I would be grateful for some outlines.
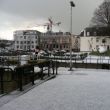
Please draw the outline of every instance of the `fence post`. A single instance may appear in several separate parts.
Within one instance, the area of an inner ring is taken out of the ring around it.
[[[87,67],[87,58],[86,60],[86,69]]]
[[[98,68],[98,58],[97,60],[97,70]]]
[[[110,58],[108,61],[109,68],[110,70]]]
[[[0,77],[1,89],[1,94],[5,93],[4,92],[4,86],[3,82],[4,70],[3,68],[0,68]]]
[[[22,83],[22,79],[23,69],[19,68],[17,68],[16,73],[17,71],[18,79],[18,87],[21,92],[23,90]]]
[[[57,70],[58,72],[58,66],[59,66],[58,62],[55,62],[56,74],[57,76],[58,74]]]
[[[43,80],[43,67],[41,67],[41,80]]]
[[[55,62],[58,62],[56,61],[52,62],[53,64],[52,63],[53,74],[54,76],[54,74]]]
[[[31,76],[32,80],[31,78],[32,82],[32,85],[36,84],[34,82],[34,66],[33,65],[31,66],[32,70],[32,78]]]
[[[76,57],[75,60],[75,68],[77,68],[76,63]]]
[[[49,62],[48,67],[48,76],[50,76],[50,66],[51,62],[49,60],[48,64]]]

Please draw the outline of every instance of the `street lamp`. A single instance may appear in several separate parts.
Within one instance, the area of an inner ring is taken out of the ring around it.
[[[71,5],[70,12],[71,12],[70,15],[70,71],[72,71],[72,7],[75,7],[75,3],[74,5],[73,1],[70,1],[70,7]]]

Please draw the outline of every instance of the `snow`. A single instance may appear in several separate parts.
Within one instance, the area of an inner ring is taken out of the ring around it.
[[[81,59],[72,60],[73,64],[74,62],[77,63],[94,63],[97,64],[95,63],[104,64],[110,64],[110,56],[98,56],[92,55],[88,55],[85,59],[81,60]],[[51,59],[52,57],[54,61],[64,62],[69,63],[70,63],[70,58],[68,61],[65,56],[64,58],[62,56],[51,56]],[[63,58],[63,59],[59,60],[58,58]],[[68,56],[68,58],[69,58],[69,57]],[[55,58],[56,58],[56,59],[55,60]]]
[[[72,59],[73,64],[74,62],[77,63],[93,63],[97,64],[95,63],[102,64],[110,64],[110,57],[108,56],[100,56],[91,55],[87,56],[84,60],[75,60],[77,61],[73,60]],[[54,60],[56,61],[69,63],[71,61],[69,60]]]
[[[99,46],[99,52],[102,53],[106,52],[107,50],[108,49],[104,47],[106,46]]]
[[[95,63],[104,64],[102,63],[110,64],[110,57],[108,56],[100,56],[90,55],[83,60],[85,64],[86,63]]]
[[[99,70],[91,69],[75,69],[72,71],[68,71],[69,68],[59,68],[59,75],[55,78],[46,82],[41,85],[38,86],[24,94],[18,97],[6,104],[0,107],[0,110],[109,110],[110,106],[110,86],[109,88],[110,82],[110,72],[109,70],[105,70],[97,69]]]

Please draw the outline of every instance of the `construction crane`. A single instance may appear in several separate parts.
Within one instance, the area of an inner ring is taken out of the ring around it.
[[[58,26],[62,23],[60,22],[55,22],[57,23],[53,22],[52,17],[50,17],[49,19],[48,17],[48,22],[43,24],[38,24],[34,26],[28,26],[28,28],[37,27],[44,26],[44,29],[46,27],[47,28],[47,32],[52,32],[52,27],[57,25]]]
[[[55,22],[53,22],[51,16],[49,19],[48,17],[49,25],[47,27],[47,31],[53,32],[52,31],[52,26],[55,25],[53,26],[57,25],[58,26],[62,23],[60,22],[53,23]]]

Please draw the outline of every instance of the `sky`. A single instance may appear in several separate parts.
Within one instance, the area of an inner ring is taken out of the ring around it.
[[[58,27],[57,25],[53,26],[53,31],[59,31],[66,32],[70,32],[70,4],[70,0],[0,0],[0,39],[9,39],[9,40],[13,39],[13,33],[15,30],[19,30],[34,29],[38,30],[42,32],[46,32],[46,28],[43,26],[36,27],[36,26],[46,24],[44,23],[48,23],[48,18],[51,17],[54,23],[61,22],[61,23]],[[73,16],[72,23],[72,33],[76,35],[80,33],[84,28],[89,26],[91,19],[95,10],[103,1],[104,0],[73,0],[74,4],[75,2],[75,7],[72,8],[72,18]]]

